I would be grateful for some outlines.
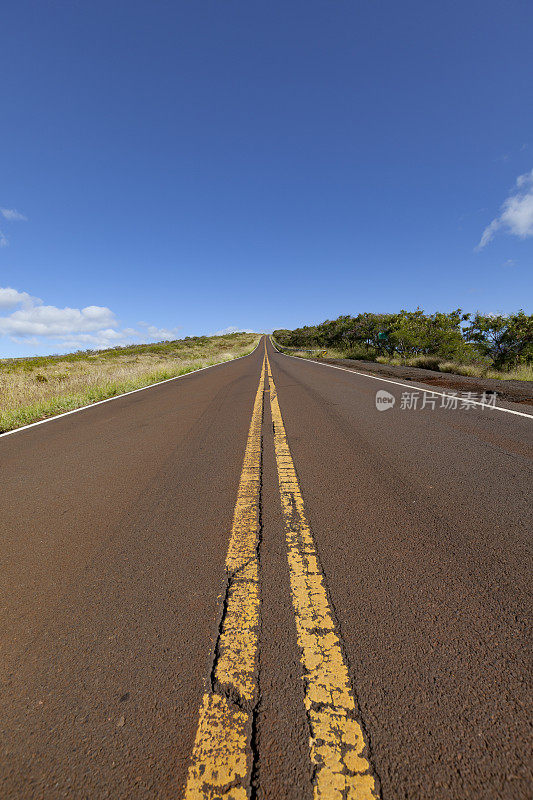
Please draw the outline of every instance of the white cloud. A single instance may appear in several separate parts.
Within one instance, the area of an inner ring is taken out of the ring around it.
[[[81,309],[68,307],[62,308],[45,304],[38,298],[9,287],[0,288],[0,309],[11,313],[0,315],[0,335],[8,336],[14,341],[32,345],[55,342],[63,349],[97,349],[151,340],[157,341],[175,339],[179,328],[170,329],[161,328],[145,323],[139,323],[140,329],[128,327],[121,329],[113,312],[107,307],[91,305]]]
[[[149,337],[155,340],[165,340],[167,341],[176,339],[178,334],[179,328],[168,329],[164,328],[159,328],[141,321],[139,324],[146,332]]]
[[[2,288],[0,286],[0,309],[16,307],[16,306],[21,305],[28,306],[26,305],[40,304],[42,301],[29,295],[27,292],[20,292],[10,287]]]
[[[491,241],[496,233],[501,230],[524,239],[533,236],[533,170],[518,177],[514,191],[503,203],[501,213],[485,229],[476,250],[481,250]]]
[[[0,230],[0,248],[8,246],[9,243],[7,238],[4,233]]]
[[[137,340],[126,334],[124,330],[105,329],[94,333],[72,334],[57,338],[62,348],[71,350],[78,349],[92,349],[97,350],[129,344]]]
[[[80,310],[68,307],[60,309],[54,306],[40,305],[29,305],[26,307],[16,311],[6,317],[0,317],[0,333],[21,337],[30,336],[60,337],[72,333],[81,333],[101,330],[105,328],[117,324],[114,315],[107,307],[90,306]]]
[[[14,209],[5,208],[0,206],[0,212],[5,219],[9,221],[27,221],[27,217],[23,214]]]
[[[244,332],[242,333],[255,333],[250,329],[245,329],[240,327],[234,326],[229,326],[224,329],[218,331],[211,335],[218,336],[227,335],[227,334]]]

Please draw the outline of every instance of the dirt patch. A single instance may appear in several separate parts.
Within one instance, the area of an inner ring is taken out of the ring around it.
[[[533,383],[528,381],[488,379],[458,375],[451,373],[443,373],[421,368],[391,365],[352,359],[311,359],[337,366],[341,366],[381,377],[385,377],[408,381],[413,381],[426,384],[450,391],[468,391],[480,394],[484,392],[490,393],[495,392],[499,399],[522,404],[533,405]]]

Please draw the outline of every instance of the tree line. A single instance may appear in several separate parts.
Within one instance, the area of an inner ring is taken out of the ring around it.
[[[533,315],[526,315],[523,310],[508,315],[498,314],[466,313],[460,308],[448,313],[442,312],[426,314],[421,308],[412,311],[402,310],[398,313],[387,314],[363,313],[354,316],[346,315],[311,326],[306,326],[292,330],[278,330],[274,332],[275,339],[282,347],[307,348],[330,348],[344,351],[345,357],[373,359],[382,356],[405,359],[420,356],[431,356],[466,363],[482,362],[497,369],[509,369],[520,364],[533,363]]]

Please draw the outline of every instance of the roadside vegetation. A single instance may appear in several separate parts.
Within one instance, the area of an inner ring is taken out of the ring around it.
[[[321,350],[324,357],[353,359],[416,367],[476,377],[523,380],[533,380],[533,316],[520,311],[509,315],[491,315],[466,313],[460,309],[447,313],[438,312],[428,315],[418,308],[414,311],[403,310],[395,314],[378,314],[366,313],[355,316],[341,316],[335,320],[291,330],[274,330],[274,339],[281,349],[303,357],[317,357],[317,352],[306,352],[312,349]]]
[[[229,335],[206,337],[188,337],[182,340],[154,344],[134,345],[98,351],[82,351],[65,355],[0,360],[0,432],[4,432],[32,422],[102,400],[170,378],[185,374],[204,367],[231,360],[251,352],[259,341],[259,336],[252,333],[234,333]]]

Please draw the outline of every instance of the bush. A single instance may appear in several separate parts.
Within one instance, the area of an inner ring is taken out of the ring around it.
[[[509,315],[483,315],[478,312],[473,316],[459,308],[449,313],[439,312],[429,315],[419,308],[414,311],[403,310],[394,314],[361,313],[355,317],[346,315],[311,326],[307,326],[293,330],[278,330],[273,333],[280,346],[296,348],[330,348],[340,351],[342,357],[371,360],[382,357],[398,358],[404,361],[420,358],[426,366],[430,357],[437,364],[442,360],[466,364],[483,363],[487,368],[506,369],[523,364],[527,365],[533,363],[533,316],[528,316],[522,311]]]
[[[360,360],[375,360],[380,354],[379,350],[376,348],[368,346],[364,344],[355,344],[348,347],[343,351],[342,355],[344,358]]]
[[[493,366],[499,369],[508,369],[519,364],[529,364],[533,362],[533,316],[527,316],[522,309],[518,313],[510,315],[483,315],[477,312],[464,333],[467,340],[475,343],[479,351],[492,362]]]

